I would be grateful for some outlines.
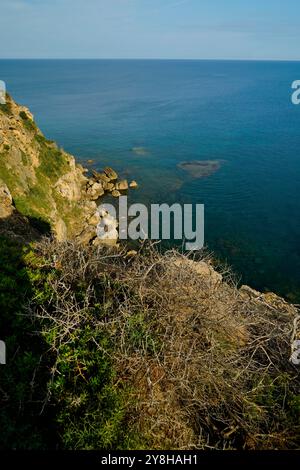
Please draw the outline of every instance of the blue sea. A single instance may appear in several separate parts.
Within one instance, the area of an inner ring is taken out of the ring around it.
[[[99,169],[108,164],[125,177],[139,181],[140,189],[131,193],[131,198],[138,202],[205,203],[205,241],[209,249],[215,253],[215,257],[232,266],[240,281],[265,291],[272,290],[284,295],[293,302],[300,302],[300,107],[291,104],[291,83],[300,78],[300,62],[211,61],[99,60],[0,60],[0,79],[6,82],[8,90],[18,102],[29,107],[35,116],[37,123],[48,138],[55,140],[66,150],[77,156],[81,163],[93,158],[93,168]],[[219,170],[205,179],[196,179],[177,166],[181,161],[220,160],[222,164]]]

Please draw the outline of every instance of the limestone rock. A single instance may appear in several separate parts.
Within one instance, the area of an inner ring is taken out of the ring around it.
[[[60,193],[62,197],[71,201],[79,201],[82,197],[82,190],[81,183],[83,185],[85,180],[81,170],[75,167],[68,173],[67,173],[60,178],[55,185],[55,189]],[[81,184],[77,184],[80,182]]]
[[[93,225],[97,226],[99,224],[100,220],[100,215],[98,211],[93,215],[92,216],[89,220],[89,225]]]
[[[138,187],[138,183],[137,182],[133,180],[133,181],[130,182],[129,187],[132,189],[134,189]]]
[[[104,190],[109,192],[114,190],[115,189],[115,185],[112,183],[108,182],[104,182],[103,184],[103,188]]]
[[[118,175],[112,168],[108,167],[107,166],[104,170],[104,172],[109,179],[110,181],[114,181],[118,179]]]
[[[65,223],[62,219],[58,219],[55,223],[53,228],[56,239],[61,242],[66,240],[67,238],[67,228]]]
[[[128,184],[127,180],[121,180],[120,182],[116,183],[115,187],[117,191],[118,190],[121,191],[129,189],[128,188]]]
[[[10,192],[6,184],[0,181],[0,218],[3,218],[8,217],[13,213],[14,209],[13,204],[13,200]]]
[[[97,200],[98,198],[104,194],[104,190],[102,184],[95,182],[91,185],[93,186],[89,186],[86,193],[89,199],[93,200]]]
[[[96,236],[96,227],[94,226],[87,226],[78,237],[79,242],[84,244],[86,245],[90,243]]]
[[[100,182],[106,182],[106,183],[110,182],[110,180],[108,176],[104,173],[100,173],[94,170],[93,169],[92,173],[94,177],[95,181]]]
[[[211,287],[215,287],[222,282],[222,275],[216,272],[211,265],[203,261],[195,261],[184,258],[182,259],[178,259],[173,263],[180,268],[184,267],[192,269],[199,275],[205,279]]]
[[[113,190],[111,193],[113,197],[117,197],[116,198],[121,196],[121,195],[120,191],[116,190]]]

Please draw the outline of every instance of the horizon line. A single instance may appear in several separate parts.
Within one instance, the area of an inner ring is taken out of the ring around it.
[[[61,58],[57,57],[25,57],[23,58],[19,57],[1,58],[0,56],[0,60],[37,60],[35,61],[41,60],[72,61],[70,60],[83,61],[132,61],[206,61],[243,62],[300,62],[300,58],[298,59],[261,58],[141,58],[143,57],[137,58],[111,58],[89,57],[85,58],[75,57],[77,58],[65,57]]]

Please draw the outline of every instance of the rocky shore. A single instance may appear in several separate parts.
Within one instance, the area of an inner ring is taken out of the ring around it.
[[[129,189],[133,189],[138,186],[135,181],[129,182],[119,178],[117,173],[112,168],[106,167],[103,172],[92,171],[92,176],[87,176],[88,170],[76,162],[74,157],[57,146],[54,142],[47,139],[36,125],[33,116],[28,109],[15,103],[11,97],[7,95],[6,105],[0,105],[0,217],[4,218],[16,213],[49,225],[54,236],[60,241],[74,239],[86,244],[95,242],[99,243],[98,228],[106,217],[98,212],[98,200],[106,195],[110,195],[117,198]],[[114,238],[111,243],[116,243],[116,232],[112,231]],[[103,243],[109,243],[107,234],[103,239]]]

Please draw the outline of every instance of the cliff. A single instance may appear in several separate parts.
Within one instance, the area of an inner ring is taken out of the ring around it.
[[[13,204],[18,212],[25,216],[45,224],[49,224],[56,238],[61,241],[76,238],[87,241],[95,237],[95,230],[99,220],[95,199],[101,192],[94,194],[87,190],[89,181],[82,166],[76,163],[74,157],[58,147],[55,143],[45,138],[35,123],[32,115],[28,109],[15,103],[11,97],[7,96],[7,104],[0,106],[0,192],[4,198],[2,205],[2,218],[6,214],[10,215],[12,210],[9,203]]]

